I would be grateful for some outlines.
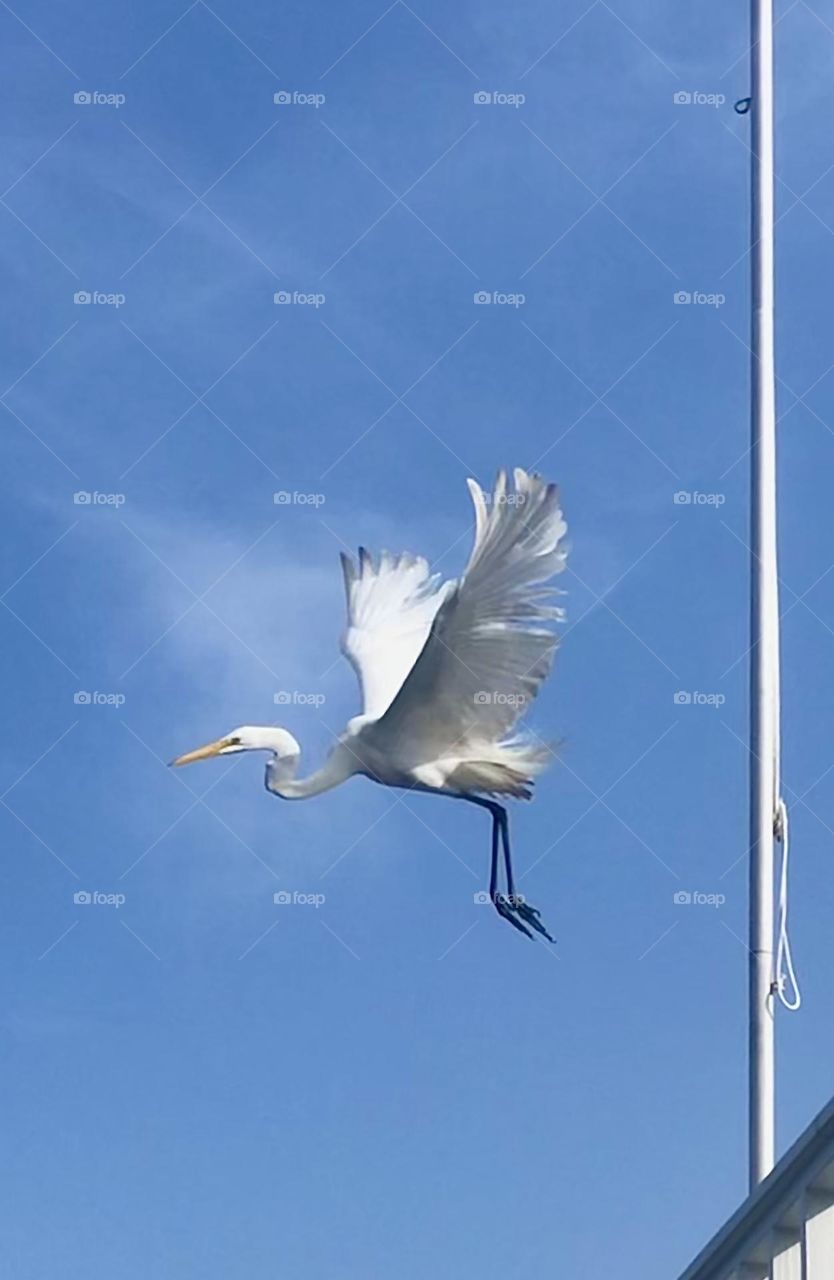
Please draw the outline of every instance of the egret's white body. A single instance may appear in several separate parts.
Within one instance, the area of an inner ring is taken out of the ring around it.
[[[349,722],[321,769],[303,778],[296,777],[301,747],[284,728],[246,726],[173,762],[177,764],[247,750],[267,750],[266,787],[284,799],[300,799],[321,793],[359,773],[387,786],[430,791],[470,800],[491,810],[493,817],[493,868],[490,890],[500,913],[525,932],[524,922],[545,933],[534,910],[517,899],[512,884],[506,811],[489,796],[530,797],[533,779],[550,758],[550,749],[540,742],[509,736],[548,673],[558,638],[547,624],[562,617],[544,584],[566,567],[565,528],[556,488],[537,476],[516,468],[511,489],[504,472],[499,473],[493,493],[487,496],[473,480],[468,481],[476,516],[475,542],[461,580],[441,582],[422,557],[382,553],[376,561],[361,548],[357,564],[342,554],[348,619],[341,646],[357,673],[363,700],[362,713]],[[503,841],[509,897],[496,894],[498,835]]]

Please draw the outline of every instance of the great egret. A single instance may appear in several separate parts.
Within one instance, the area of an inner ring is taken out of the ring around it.
[[[246,726],[172,761],[175,766],[254,749],[269,752],[264,785],[285,800],[319,795],[358,773],[387,786],[447,795],[487,808],[492,817],[490,899],[501,916],[532,939],[531,928],[552,941],[536,910],[516,893],[512,871],[507,810],[492,797],[530,798],[533,779],[551,757],[549,747],[530,738],[508,737],[548,673],[558,638],[544,623],[563,618],[543,584],[566,567],[565,525],[555,486],[516,468],[511,489],[502,470],[490,495],[469,479],[476,520],[474,547],[461,580],[442,583],[422,557],[382,553],[376,561],[361,547],[357,565],[342,553],[348,617],[341,648],[357,672],[363,701],[362,713],[350,721],[322,767],[305,778],[296,778],[301,747],[283,728]],[[498,891],[499,843],[505,867],[506,894]]]

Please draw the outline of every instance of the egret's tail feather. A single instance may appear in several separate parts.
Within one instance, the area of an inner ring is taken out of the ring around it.
[[[477,793],[496,796],[503,795],[521,799],[531,799],[536,776],[547,766],[555,753],[547,743],[517,741],[494,744],[485,744],[480,751],[473,747],[472,757],[457,761],[446,779],[446,787],[466,793]]]

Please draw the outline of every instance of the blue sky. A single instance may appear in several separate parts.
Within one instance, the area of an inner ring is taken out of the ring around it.
[[[41,3],[3,5],[2,256],[8,285],[2,343],[5,468],[2,637],[6,656],[2,745],[4,1126],[11,1151],[6,1230],[19,1280],[303,1275],[313,1280],[521,1275],[558,1261],[565,1274],[672,1276],[740,1200],[745,1188],[747,445],[747,123],[731,107],[746,91],[746,6],[708,3],[686,11],[645,0],[389,5]],[[353,783],[308,805],[282,805],[262,789],[262,760],[248,756],[175,774],[163,761],[241,723],[285,723],[315,763],[358,704],[352,673],[337,651],[343,604],[337,552],[360,544],[421,551],[450,576],[464,565],[472,530],[466,475],[488,484],[499,465],[537,466],[562,485],[572,544],[563,649],[531,719],[538,734],[564,739],[561,760],[512,818],[520,883],[559,939],[532,947],[473,900],[487,876],[488,822],[476,810]],[[794,831],[793,934],[806,1004],[778,1022],[780,1149],[832,1094],[834,999],[830,959],[834,798],[830,480],[834,448],[832,79],[834,6],[802,0],[779,8],[778,209],[785,778]],[[722,905],[675,904],[677,893],[722,895]],[[276,907],[276,891],[325,899]]]

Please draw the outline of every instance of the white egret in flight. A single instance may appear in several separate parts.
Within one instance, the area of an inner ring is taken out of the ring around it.
[[[500,915],[532,939],[531,928],[552,941],[536,910],[516,893],[512,870],[507,810],[494,796],[530,799],[534,777],[550,759],[550,749],[538,740],[510,735],[548,673],[558,638],[545,624],[563,618],[543,584],[566,567],[565,525],[556,488],[535,475],[516,468],[512,488],[501,471],[491,496],[468,480],[477,520],[471,557],[460,580],[442,583],[422,557],[383,553],[375,560],[361,547],[357,563],[342,554],[348,620],[341,647],[358,675],[364,707],[336,741],[323,767],[304,778],[296,777],[301,748],[289,732],[281,728],[245,726],[172,762],[174,766],[250,750],[268,751],[265,784],[271,792],[287,800],[319,795],[358,774],[388,786],[451,796],[486,808],[492,816],[490,897]],[[499,850],[503,853],[506,893],[498,892]]]

